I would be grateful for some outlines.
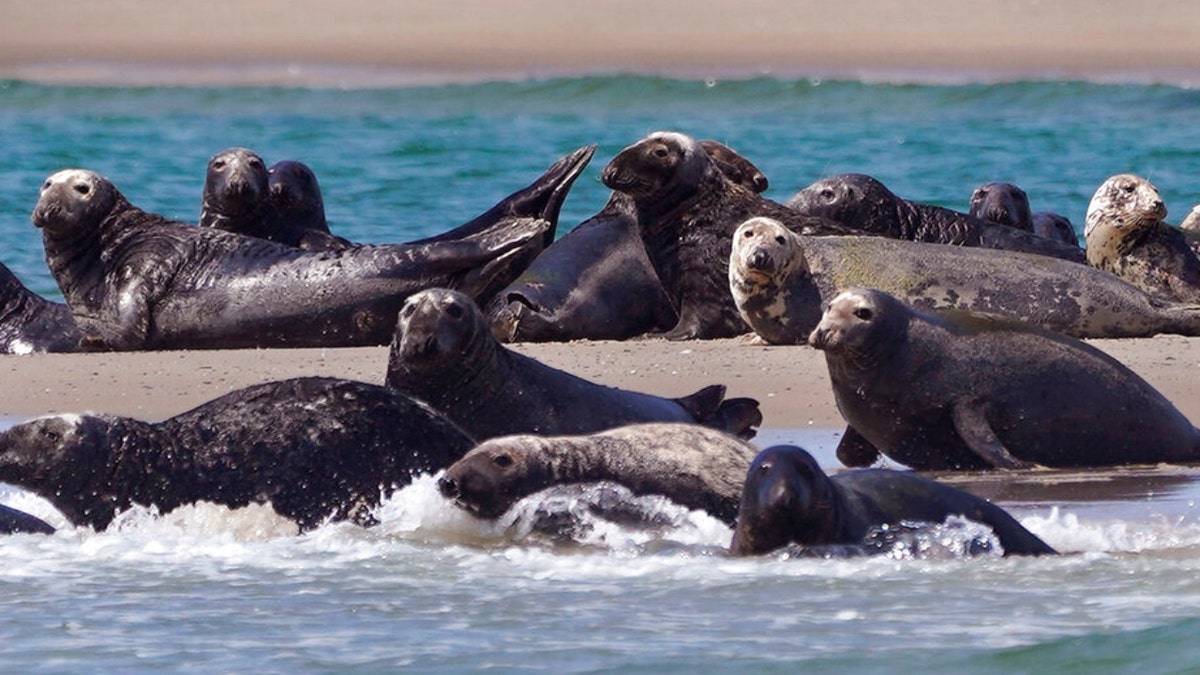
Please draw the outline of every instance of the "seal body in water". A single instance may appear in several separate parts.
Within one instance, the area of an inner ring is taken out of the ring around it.
[[[999,225],[942,207],[912,202],[898,197],[878,180],[864,174],[843,174],[819,181],[802,190],[788,200],[787,205],[801,213],[830,220],[860,233],[921,242],[1002,249],[1040,254],[1080,263],[1085,263],[1085,256],[1079,248],[1013,228]]]
[[[1088,262],[1096,267],[1110,272],[1148,292],[1177,301],[1200,302],[1200,260],[1189,244],[1184,232],[1163,222],[1168,211],[1156,188],[1148,180],[1132,174],[1119,174],[1108,179],[1097,189],[1088,207],[1085,233]]]
[[[592,432],[639,422],[685,422],[705,424],[748,439],[762,419],[756,400],[740,398],[724,400],[724,386],[713,385],[687,397],[671,399],[599,385],[554,368],[504,347],[494,338],[483,315],[467,295],[444,289],[431,289],[414,295],[404,304],[390,351],[386,383],[391,387],[426,402],[480,440],[515,433],[563,434]]]
[[[818,218],[804,216],[764,197],[734,181],[722,171],[721,165],[694,139],[676,132],[656,132],[619,152],[602,171],[604,185],[631,198],[646,251],[679,316],[677,324],[663,335],[670,339],[717,338],[743,334],[749,330],[733,303],[727,289],[728,253],[733,230],[747,218],[766,214],[797,230],[814,235],[847,232]]]
[[[772,344],[803,343],[820,319],[823,303],[828,303],[843,289],[854,287],[877,287],[922,310],[956,309],[1008,317],[1080,338],[1142,337],[1163,333],[1200,336],[1200,305],[1173,303],[1153,296],[1101,270],[1044,256],[974,247],[954,247],[873,237],[810,237],[796,235],[771,219],[755,218],[738,227],[729,265],[731,289],[739,310],[758,335]]]
[[[626,487],[635,495],[661,495],[689,508],[702,510],[732,526],[738,509],[738,501],[746,471],[756,451],[752,445],[723,432],[693,424],[653,423],[630,425],[589,435],[546,436],[536,435],[514,435],[486,440],[448,468],[438,483],[442,494],[478,517],[492,519],[501,516],[519,500],[533,493],[557,485],[608,480]]]
[[[1032,212],[1027,194],[1018,186],[1005,182],[991,182],[977,187],[970,198],[968,215],[995,224],[1005,225],[1078,247],[1078,239],[1073,227],[1068,219],[1058,214],[1050,212]]]
[[[29,290],[11,271],[7,266],[0,264],[0,353],[13,354],[26,354],[40,352],[74,352],[80,349],[81,335],[68,307],[64,304],[51,301]]]
[[[852,465],[870,464],[880,454],[920,470],[1095,466],[1200,461],[1200,432],[1158,391],[1115,359],[1078,340],[1022,324],[959,312],[936,315],[917,312],[887,293],[872,289],[851,289],[834,298],[808,342],[825,353],[836,403],[852,432],[843,437],[838,450],[839,460]]]
[[[909,523],[942,523],[955,515],[990,527],[1007,555],[1032,555],[1055,554],[1055,550],[1025,528],[1003,509],[982,498],[911,472],[880,469],[864,469],[827,475],[808,452],[795,446],[772,446],[756,455],[746,475],[730,551],[736,555],[762,555],[793,543],[808,547],[858,546],[864,543],[875,529]]]
[[[201,500],[236,508],[252,503],[270,503],[276,512],[297,522],[302,529],[310,529],[329,519],[372,524],[371,509],[395,488],[409,483],[414,475],[439,471],[463,456],[475,444],[465,432],[425,406],[385,387],[332,378],[301,378],[246,387],[156,424],[112,415],[62,415],[27,421],[0,433],[0,480],[24,487],[46,498],[74,524],[104,530],[118,513],[136,504],[156,507],[163,512]]]
[[[178,223],[132,206],[111,182],[92,172],[66,169],[47,179],[33,213],[33,223],[42,230],[47,262],[88,345],[96,349],[134,350],[138,349],[339,346],[387,344],[392,335],[398,310],[407,296],[426,287],[455,287],[483,301],[513,280],[542,249],[545,233],[555,225],[542,214],[557,216],[561,202],[539,203],[541,210],[523,215],[505,215],[469,237],[432,243],[358,247],[336,252],[305,252],[271,242]],[[575,152],[554,165],[537,183],[553,185],[557,201],[590,158],[591,148]]]

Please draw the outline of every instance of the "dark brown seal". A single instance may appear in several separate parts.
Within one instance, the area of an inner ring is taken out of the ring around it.
[[[1055,554],[1055,550],[1025,528],[1003,509],[982,498],[911,472],[879,469],[864,469],[828,476],[807,451],[794,446],[773,446],[756,455],[745,478],[731,550],[734,555],[759,555],[793,544],[809,547],[862,546],[872,534],[882,528],[917,523],[941,524],[954,515],[989,526],[999,541],[1005,555],[1032,555]]]
[[[844,437],[837,453],[842,462],[861,465],[871,458],[870,448],[911,467],[922,470],[1092,466],[1200,461],[1200,433],[1165,397],[1121,363],[1079,340],[1009,321],[963,313],[927,314],[915,311],[892,296],[874,289],[851,289],[834,298],[808,342],[824,352],[838,408],[854,433]]]
[[[414,295],[403,306],[389,357],[387,385],[425,401],[480,440],[515,433],[565,434],[594,432],[636,422],[694,422],[709,425],[749,439],[762,418],[754,399],[724,399],[724,386],[713,385],[684,398],[670,399],[600,385],[556,369],[504,347],[492,335],[486,320],[470,298],[452,290],[432,289]]]
[[[1039,236],[1078,246],[1078,238],[1068,218],[1052,212],[1032,212],[1027,194],[1018,186],[1005,182],[990,182],[976,188],[970,199],[968,215],[996,224],[1004,225],[1031,232]]]
[[[304,250],[313,251],[340,250],[352,246],[352,242],[331,233],[325,214],[323,196],[315,172],[303,162],[292,160],[282,160],[271,165],[268,171],[269,199],[277,226],[267,238]]]

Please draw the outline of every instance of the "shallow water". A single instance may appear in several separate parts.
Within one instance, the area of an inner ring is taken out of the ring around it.
[[[965,535],[951,523],[923,540],[924,551],[867,559],[727,558],[728,527],[655,498],[635,501],[648,523],[608,522],[593,515],[578,494],[536,497],[497,525],[482,524],[442,501],[429,476],[396,494],[379,511],[381,526],[367,530],[339,523],[301,535],[267,509],[186,508],[164,516],[134,510],[104,534],[66,527],[53,536],[0,537],[1,661],[12,671],[308,671],[397,669],[450,672],[486,667],[564,672],[733,670],[894,672],[899,668],[939,672],[1110,670],[1179,671],[1200,665],[1200,529],[1196,470],[1173,467],[1141,467],[1092,473],[1046,472],[1015,479],[956,475],[943,478],[995,499],[1066,556],[1038,559],[956,556]],[[207,157],[228,146],[248,145],[269,160],[302,159],[318,171],[334,231],[365,243],[410,240],[459,224],[534,178],[557,157],[585,143],[601,147],[565,206],[562,232],[600,208],[607,192],[598,182],[600,168],[616,151],[652,130],[668,128],[727,142],[757,163],[773,181],[768,195],[780,199],[822,176],[849,171],[872,173],[905,197],[963,209],[975,185],[1005,179],[1025,187],[1036,210],[1059,210],[1081,228],[1087,202],[1098,183],[1116,172],[1140,172],[1158,184],[1176,221],[1192,206],[1200,157],[1199,92],[1174,87],[1052,82],[941,87],[764,79],[708,82],[639,77],[593,78],[377,90],[78,88],[0,82],[0,259],[40,293],[55,295],[29,215],[44,176],[71,165],[100,170],[137,204],[184,220],[196,220]],[[805,429],[765,431],[758,442],[798,441],[832,468],[836,432]],[[564,541],[533,529],[537,508],[577,512],[582,524]],[[18,490],[3,489],[0,500],[62,524],[48,504]]]

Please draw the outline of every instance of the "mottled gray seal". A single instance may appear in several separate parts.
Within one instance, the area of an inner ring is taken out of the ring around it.
[[[291,160],[282,160],[271,165],[268,171],[269,199],[277,226],[265,238],[309,251],[340,250],[354,245],[349,241],[330,232],[325,214],[323,196],[316,176],[312,169],[302,162]]]
[[[1119,174],[1108,179],[1097,189],[1088,207],[1085,233],[1088,263],[1112,273],[1140,288],[1168,299],[1186,302],[1200,302],[1200,260],[1190,246],[1183,232],[1163,221],[1167,214],[1167,209],[1156,188],[1148,180],[1132,174]]]
[[[742,334],[749,331],[727,292],[727,254],[734,229],[747,218],[760,215],[773,217],[796,230],[811,234],[833,234],[847,231],[816,218],[804,216],[762,196],[727,177],[718,163],[697,141],[678,132],[656,132],[619,152],[602,171],[604,185],[631,198],[647,254],[679,315],[678,323],[663,335],[670,339],[717,338]]]
[[[703,510],[728,524],[733,524],[746,471],[756,451],[752,445],[725,433],[698,425],[660,423],[631,425],[589,435],[548,436],[532,435],[506,436],[485,441],[449,467],[438,482],[441,493],[479,518],[495,519],[524,497],[554,485],[607,480],[625,486],[636,495],[662,495],[686,507]]]
[[[1121,363],[1081,341],[1024,324],[961,312],[933,315],[915,311],[892,296],[874,289],[851,289],[834,298],[808,342],[824,352],[838,409],[854,432],[844,437],[838,451],[839,460],[855,464],[867,463],[873,449],[899,462],[920,470],[1089,466],[1200,461],[1200,433],[1165,397]]]
[[[1078,246],[1071,246],[1010,227],[998,225],[949,209],[902,199],[873,177],[861,174],[843,174],[815,182],[788,199],[787,206],[802,213],[827,219],[862,234],[878,235],[912,241],[992,248],[1035,253],[1081,263],[1086,260]]]
[[[386,384],[426,402],[480,440],[515,433],[563,434],[592,432],[638,422],[699,422],[749,439],[762,418],[754,399],[724,399],[724,386],[709,386],[687,397],[671,399],[599,385],[554,368],[504,347],[491,335],[487,321],[469,297],[450,290],[432,289],[412,295],[403,307],[391,347]]]
[[[66,304],[51,301],[29,290],[7,267],[0,263],[0,353],[13,354],[26,354],[38,352],[71,352],[80,350],[81,335]]]
[[[1038,255],[973,247],[954,247],[873,237],[801,237],[769,219],[756,217],[743,224],[735,236],[729,269],[731,290],[740,311],[759,336],[774,344],[803,343],[819,320],[822,309],[842,289],[861,286],[882,289],[923,310],[956,309],[1005,316],[1078,337],[1140,337],[1163,333],[1200,336],[1200,306],[1179,304],[1156,298],[1108,273],[1087,266]]]
[[[982,498],[911,472],[880,469],[864,469],[828,476],[807,451],[794,446],[772,446],[757,454],[747,472],[730,551],[736,555],[764,554],[794,543],[806,547],[854,546],[863,544],[873,531],[883,527],[920,522],[938,524],[955,515],[989,526],[1000,542],[1004,555],[1053,555],[1056,551],[1021,525],[1003,509]]]
[[[1078,238],[1068,218],[1052,212],[1032,212],[1027,194],[1018,186],[1005,182],[990,182],[976,188],[970,199],[968,215],[996,224],[1004,225],[1031,232],[1037,235],[1078,246]]]
[[[461,239],[423,244],[357,247],[335,252],[305,252],[271,242],[178,223],[132,206],[111,182],[90,171],[67,170],[52,175],[43,186],[32,220],[42,231],[47,261],[86,341],[95,348],[114,349],[219,348],[293,346],[340,346],[388,344],[402,300],[417,290],[435,286],[459,288],[484,302],[514,279],[543,248],[545,233],[555,225],[542,214],[557,214],[561,202],[533,202],[545,210],[518,215],[503,215],[478,233]],[[562,198],[592,154],[587,147],[560,160],[534,184],[560,187],[549,191]]]
[[[408,484],[414,475],[439,471],[457,460],[475,444],[468,435],[428,407],[386,387],[330,378],[300,378],[246,387],[156,424],[112,415],[58,415],[22,423],[0,433],[0,480],[29,489],[50,501],[72,524],[104,530],[118,513],[135,504],[157,507],[162,513],[192,502],[207,501],[232,507],[268,502],[278,514],[295,520],[303,530],[313,528],[328,519],[373,523],[372,508],[397,487]]]

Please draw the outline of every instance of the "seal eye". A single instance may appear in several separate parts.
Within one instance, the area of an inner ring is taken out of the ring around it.
[[[501,454],[493,457],[493,463],[500,468],[509,468],[513,463],[512,458],[506,454]]]
[[[869,308],[861,307],[854,310],[854,316],[861,320],[866,321],[870,321],[873,317],[873,312]]]
[[[78,183],[73,186],[74,190],[81,195],[85,195],[89,194],[90,190],[90,186],[85,183]]]
[[[821,198],[827,201],[833,201],[836,195],[834,191],[830,188],[824,188],[820,190],[819,195]]]
[[[464,310],[459,304],[449,304],[445,310],[447,315],[454,319],[461,319],[464,315]]]
[[[415,310],[415,306],[410,303],[403,305],[400,313],[401,317],[407,318],[412,316]]]
[[[775,236],[775,240],[778,244],[783,245],[786,243],[784,236],[780,235]]]
[[[1135,190],[1135,186],[1130,183],[1126,183],[1121,186],[1121,190],[1128,194],[1132,194]]]
[[[51,443],[57,444],[61,439],[61,435],[54,431],[47,429],[40,429],[39,432],[43,439]]]
[[[655,147],[652,151],[653,156],[660,159],[664,159],[668,157],[669,151],[666,147],[661,145]]]
[[[263,168],[263,164],[260,160],[256,158],[252,158],[249,163],[250,167],[255,169],[259,169]]]
[[[226,160],[220,159],[222,160],[216,160],[212,162],[212,167],[217,170],[221,170],[225,168],[226,164]]]
[[[48,180],[46,180],[42,186],[42,190],[48,189],[51,185],[52,181]]]

